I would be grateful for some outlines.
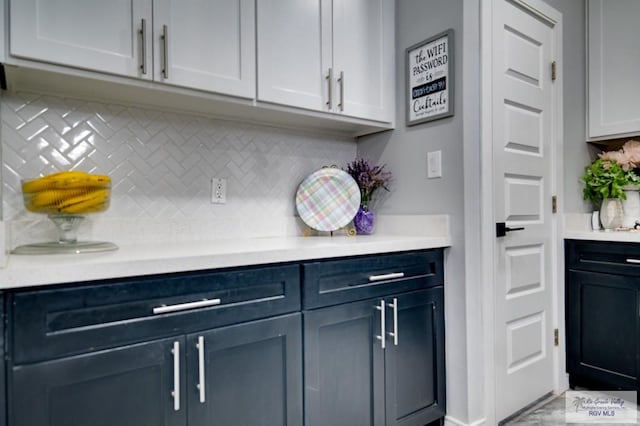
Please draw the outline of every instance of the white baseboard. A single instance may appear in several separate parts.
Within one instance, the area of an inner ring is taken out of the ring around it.
[[[446,416],[445,418],[444,425],[447,426],[484,426],[486,423],[486,419],[484,418],[479,419],[474,421],[470,423],[466,423],[456,419],[450,416]]]

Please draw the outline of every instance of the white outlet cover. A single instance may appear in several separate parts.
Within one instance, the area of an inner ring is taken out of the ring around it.
[[[226,200],[227,182],[225,178],[211,178],[211,203],[216,204],[226,204]]]

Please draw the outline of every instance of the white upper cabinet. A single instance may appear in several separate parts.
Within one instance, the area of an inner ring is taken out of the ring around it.
[[[152,79],[150,41],[142,29],[151,30],[152,8],[151,0],[88,0],[84,1],[70,0],[10,0],[10,55],[121,75]]]
[[[153,7],[154,42],[154,79],[165,83],[249,98],[255,98],[255,8],[253,0],[154,0]]]
[[[394,75],[394,4],[388,0],[333,0],[333,50],[334,68],[336,72],[337,92],[337,108],[346,115],[384,121],[392,121],[395,108],[394,86],[395,82]]]
[[[389,0],[260,0],[258,4],[257,14],[258,64],[258,100],[385,122],[392,122],[395,109],[394,84],[394,2]]]
[[[258,57],[258,100],[316,110],[327,110],[328,90],[328,80],[325,78],[331,66],[331,51],[322,47],[331,43],[331,27],[325,28],[326,23],[321,20],[323,0],[260,0],[257,5]]]
[[[620,137],[640,133],[640,27],[637,23],[640,12],[640,1],[636,0],[589,0],[588,10],[588,134],[590,138]]]

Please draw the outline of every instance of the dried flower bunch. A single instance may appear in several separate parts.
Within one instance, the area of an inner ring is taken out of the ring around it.
[[[368,160],[360,158],[362,159],[357,159],[347,165],[346,171],[350,174],[359,186],[361,193],[361,204],[366,205],[370,202],[375,191],[379,188],[383,188],[389,192],[388,185],[392,178],[392,172],[384,171],[385,165],[377,166],[371,166]]]
[[[582,180],[585,185],[583,192],[584,199],[592,202],[595,208],[601,203],[603,199],[612,198],[627,199],[623,188],[628,185],[636,185],[640,184],[640,178],[638,174],[635,170],[640,166],[640,142],[634,140],[630,140],[624,144],[620,150],[614,151],[604,152],[598,155],[599,158],[593,161],[590,165],[586,167]]]

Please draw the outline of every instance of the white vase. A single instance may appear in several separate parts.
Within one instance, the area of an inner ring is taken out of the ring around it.
[[[622,200],[623,214],[623,221],[622,226],[626,228],[632,228],[636,225],[636,221],[640,219],[640,188],[636,187],[625,187],[624,192],[626,196],[626,200]]]
[[[600,220],[602,225],[605,230],[612,230],[621,227],[623,222],[624,214],[622,206],[622,200],[615,198],[609,198],[607,199],[603,199],[600,211]]]

